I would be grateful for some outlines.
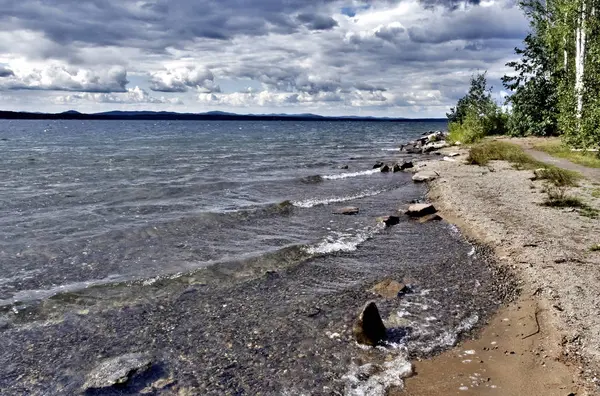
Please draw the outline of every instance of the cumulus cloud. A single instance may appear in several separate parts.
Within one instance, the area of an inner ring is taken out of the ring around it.
[[[0,65],[0,78],[14,76],[14,72],[12,70],[5,66]]]
[[[58,104],[63,104],[76,103],[82,101],[86,101],[98,103],[127,104],[183,104],[182,100],[178,98],[167,98],[163,97],[159,98],[153,97],[146,91],[136,86],[137,87],[129,89],[124,93],[92,93],[88,92],[77,94],[59,96],[54,99],[54,102]]]
[[[220,87],[215,83],[213,73],[209,70],[191,66],[189,67],[184,67],[164,70],[152,73],[150,77],[151,90],[162,92],[186,92],[191,88],[207,93],[220,91]]]
[[[5,69],[4,76],[0,81],[0,90],[47,90],[70,91],[93,92],[126,92],[126,86],[128,83],[126,70],[120,67],[112,68],[106,71],[95,71],[87,69],[82,69],[66,65],[50,64],[37,68],[25,68]]]

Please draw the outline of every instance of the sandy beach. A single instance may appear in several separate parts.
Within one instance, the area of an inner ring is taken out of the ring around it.
[[[464,164],[469,151],[461,149],[455,161],[439,161],[440,157],[418,164],[417,169],[437,172],[441,176],[430,184],[429,198],[447,221],[457,225],[467,238],[492,248],[498,259],[499,265],[508,267],[518,276],[521,293],[520,299],[503,308],[478,332],[455,348],[433,359],[414,363],[416,376],[407,380],[404,394],[414,395],[455,394],[490,395],[589,395],[597,394],[598,350],[600,319],[597,314],[599,290],[597,266],[600,262],[600,253],[590,251],[600,235],[600,221],[583,216],[573,209],[558,209],[541,206],[545,196],[543,182],[534,180],[533,172],[516,170],[506,162],[496,161],[485,167]],[[568,194],[579,197],[593,207],[600,207],[600,200],[589,193],[598,187],[598,180],[588,178],[581,181],[578,187],[569,189]],[[445,149],[445,153],[458,150]]]

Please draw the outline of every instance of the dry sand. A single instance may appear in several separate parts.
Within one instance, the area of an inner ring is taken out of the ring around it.
[[[596,377],[600,367],[600,252],[590,252],[591,246],[600,243],[600,220],[582,216],[574,209],[555,209],[540,205],[546,196],[543,181],[532,181],[532,171],[517,171],[507,162],[494,162],[485,167],[464,164],[468,152],[463,149],[456,162],[440,161],[441,156],[420,164],[417,169],[439,172],[440,177],[432,183],[429,196],[446,220],[457,225],[467,237],[494,248],[501,265],[509,266],[519,277],[522,290],[521,299],[500,311],[476,337],[433,359],[415,363],[416,376],[406,381],[405,393],[391,392],[391,394],[426,395],[589,395],[600,394]],[[592,191],[600,187],[599,180],[583,180],[579,187],[570,189],[569,194],[580,197],[591,206],[600,209],[600,199],[592,197]]]

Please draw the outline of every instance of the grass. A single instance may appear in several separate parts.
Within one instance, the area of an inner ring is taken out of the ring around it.
[[[551,140],[534,145],[534,148],[538,150],[543,151],[553,156],[566,159],[574,163],[588,167],[595,168],[600,168],[600,153],[596,152],[575,152],[570,150],[572,149],[564,145],[559,141]]]
[[[596,198],[600,198],[600,188],[596,188],[591,191],[591,193],[592,197]]]
[[[502,160],[510,162],[518,169],[527,169],[532,170],[543,169],[543,171],[537,172],[537,177],[548,181],[556,186],[576,186],[578,180],[582,177],[579,173],[552,166],[537,160],[526,154],[520,146],[511,143],[499,141],[485,141],[472,147],[467,161],[471,164],[483,166],[487,165],[491,160]]]
[[[600,244],[595,244],[597,245],[593,245],[590,249],[590,251],[595,252],[596,252],[600,251]]]

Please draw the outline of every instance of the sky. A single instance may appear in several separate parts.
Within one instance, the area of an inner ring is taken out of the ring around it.
[[[371,0],[141,0],[0,0],[0,110],[60,112],[72,109],[87,113],[114,110],[145,110],[187,112],[224,111],[239,113],[303,113],[397,117],[441,117],[466,93],[472,73],[485,71],[499,103],[503,94],[500,78],[511,71],[504,64],[515,59],[514,48],[520,45],[528,30],[528,24],[514,0]]]

